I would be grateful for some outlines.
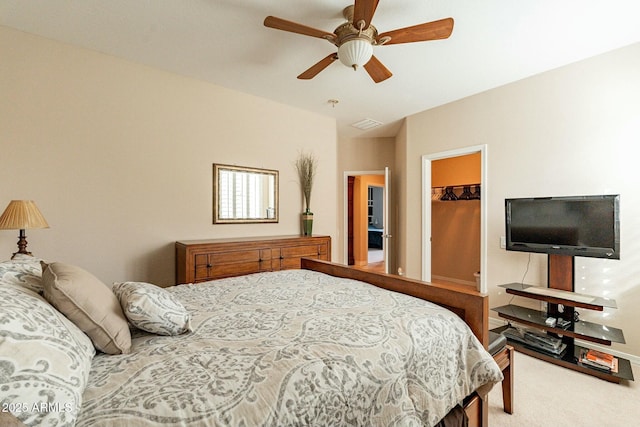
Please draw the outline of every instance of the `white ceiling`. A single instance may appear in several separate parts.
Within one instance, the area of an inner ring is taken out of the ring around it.
[[[381,0],[372,22],[382,32],[453,16],[455,23],[451,38],[444,40],[374,47],[374,54],[395,75],[376,85],[364,70],[353,71],[337,61],[310,81],[297,80],[296,76],[336,49],[324,40],[263,27],[263,20],[268,14],[330,32],[343,22],[342,9],[351,3],[347,0],[0,0],[0,24],[216,84],[336,118],[340,137],[395,136],[403,117],[620,47],[640,41],[640,0]],[[383,122],[383,126],[367,131],[356,130],[351,124],[365,118]],[[336,99],[340,102],[333,107],[329,99]]]

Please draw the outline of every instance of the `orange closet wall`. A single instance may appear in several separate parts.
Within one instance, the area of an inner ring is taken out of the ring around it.
[[[475,285],[474,273],[480,270],[480,200],[459,200],[457,201],[432,201],[432,246],[432,281],[444,280]],[[481,182],[481,160],[480,153],[432,161],[432,187],[455,186],[469,184],[476,184]]]
[[[354,257],[355,265],[368,265],[368,215],[367,209],[368,191],[368,186],[373,186],[384,187],[384,175],[363,175],[355,177],[354,184]]]
[[[480,152],[468,155],[460,156],[433,161],[431,166],[432,174],[432,187],[442,187],[469,184],[481,183],[481,157]]]

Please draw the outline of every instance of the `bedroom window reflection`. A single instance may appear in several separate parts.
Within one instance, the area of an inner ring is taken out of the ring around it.
[[[214,194],[214,214],[213,223],[219,223],[278,222],[278,171],[273,170],[214,164],[214,178],[213,182]]]

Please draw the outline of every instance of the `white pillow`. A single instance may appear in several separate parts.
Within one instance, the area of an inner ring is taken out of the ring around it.
[[[90,339],[71,322],[49,304],[39,295],[20,286],[6,284],[2,288],[2,302],[0,306],[0,401],[2,406],[27,425],[74,425],[82,400],[95,350]]]
[[[12,260],[0,262],[0,285],[5,284],[12,284],[21,286],[31,290],[37,293],[42,293],[43,289],[42,280],[42,270],[40,264],[41,259],[32,256],[21,254],[16,254]]]
[[[191,315],[179,301],[168,291],[153,284],[141,282],[118,282],[113,284],[112,290],[119,300],[125,315],[134,326],[145,331],[160,335],[177,335],[191,331]]]

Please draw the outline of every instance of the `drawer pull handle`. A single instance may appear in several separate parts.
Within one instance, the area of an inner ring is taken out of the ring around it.
[[[210,268],[213,266],[211,264],[206,264],[208,265],[205,267]]]
[[[281,259],[281,260],[285,258],[282,256],[281,255],[279,259]]]

